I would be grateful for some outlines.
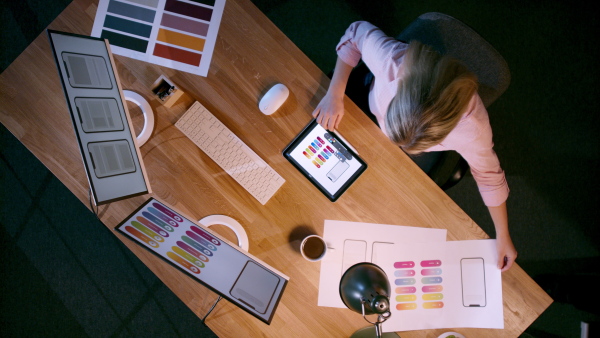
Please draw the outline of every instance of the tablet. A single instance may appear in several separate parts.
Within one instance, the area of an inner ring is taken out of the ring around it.
[[[336,201],[348,188],[367,168],[367,164],[333,132],[326,130],[313,119],[291,143],[284,149],[283,154],[291,163],[331,201]]]

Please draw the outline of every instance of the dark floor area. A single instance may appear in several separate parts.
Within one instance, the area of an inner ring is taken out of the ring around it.
[[[347,26],[354,20],[369,20],[392,36],[421,14],[432,11],[446,13],[470,25],[491,43],[507,60],[512,72],[512,85],[489,109],[496,147],[511,190],[508,203],[511,232],[519,253],[518,263],[552,295],[555,301],[525,333],[523,337],[579,337],[581,321],[598,323],[598,309],[590,303],[592,296],[580,293],[586,286],[595,285],[599,272],[599,136],[599,83],[598,11],[593,2],[579,3],[564,1],[492,1],[308,0],[253,0],[255,4],[325,73],[333,69],[335,58],[334,48]],[[0,330],[3,336],[19,337],[46,336],[214,336],[186,306],[180,301],[65,188],[4,126],[0,126],[0,235],[2,267],[0,281],[1,301]],[[71,1],[67,0],[5,1],[0,11],[0,70],[4,70]],[[467,177],[447,192],[489,235],[494,236],[493,225],[472,178]]]

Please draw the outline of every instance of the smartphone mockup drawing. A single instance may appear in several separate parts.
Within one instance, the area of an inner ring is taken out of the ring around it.
[[[461,259],[461,278],[462,286],[463,306],[468,307],[486,307],[485,267],[484,266],[484,259],[480,257],[476,257],[474,258],[465,258]]]
[[[342,262],[342,274],[349,268],[357,263],[366,262],[367,247],[367,243],[362,240],[352,240],[348,239],[344,241],[343,257]]]

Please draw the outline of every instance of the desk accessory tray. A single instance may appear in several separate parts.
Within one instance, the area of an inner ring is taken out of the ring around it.
[[[367,168],[367,164],[361,159],[355,151],[344,142],[342,138],[334,133],[323,128],[313,119],[283,151],[283,155],[295,167],[332,202],[336,201]]]
[[[94,201],[97,205],[151,192],[141,155],[137,146],[131,121],[124,99],[108,43],[101,39],[49,30],[48,35],[64,92]]]
[[[119,224],[116,229],[142,246],[247,312],[264,322],[270,324],[289,278],[255,257],[214,233],[203,225],[193,222],[159,200],[151,198]]]

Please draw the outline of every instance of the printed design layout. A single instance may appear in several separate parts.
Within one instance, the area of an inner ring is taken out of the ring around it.
[[[208,66],[202,64],[210,61],[220,23],[225,0],[101,0],[98,9],[92,35],[107,39],[114,48],[115,53],[177,69],[194,73],[205,76]]]
[[[188,231],[176,242],[177,246],[172,246],[170,251],[167,252],[167,256],[182,267],[190,271],[195,274],[199,274],[209,261],[213,254],[221,244],[219,240],[196,226],[192,225]],[[125,231],[132,235],[153,248],[159,248],[166,238],[183,222],[183,218],[158,203],[152,203],[152,206],[147,208],[147,211],[142,211],[142,216],[137,217],[124,227]]]
[[[394,291],[397,310],[414,310],[418,309],[418,299],[423,309],[438,309],[443,308],[443,293],[441,260],[422,260],[419,265],[421,267],[419,276],[417,276],[417,269],[414,261],[399,261],[394,263],[394,282],[395,286]]]
[[[347,162],[352,159],[352,156],[346,148],[342,146],[329,133],[325,133],[323,137],[317,136],[306,148],[302,153],[319,170],[328,161],[333,161],[337,158],[338,162],[327,172],[326,176],[330,181],[335,182],[351,165]]]

